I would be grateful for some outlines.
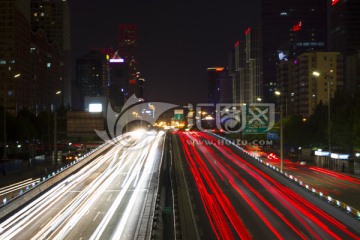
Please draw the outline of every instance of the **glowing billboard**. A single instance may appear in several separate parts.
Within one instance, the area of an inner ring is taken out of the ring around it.
[[[98,112],[102,112],[102,104],[100,103],[90,103],[89,106],[89,112],[93,112],[94,113]]]

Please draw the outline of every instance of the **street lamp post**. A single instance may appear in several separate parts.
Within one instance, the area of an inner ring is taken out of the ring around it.
[[[56,94],[57,95],[59,96],[58,109],[62,104],[62,95],[61,97],[62,92],[61,91],[57,91]]]
[[[4,92],[5,90],[4,101],[4,107],[3,105],[4,111],[3,117],[4,115],[4,149],[3,160],[6,160],[7,158],[7,122],[6,118],[7,118],[6,114],[7,106],[7,100],[9,92],[8,87],[7,80],[5,80],[5,85]],[[15,79],[20,77],[22,75],[19,73],[15,75],[14,76]]]
[[[280,113],[280,169],[282,173],[283,170],[283,112],[281,108]]]
[[[6,101],[8,92],[6,87],[5,89],[4,104],[3,111],[5,112],[3,113],[4,119],[3,118],[4,126],[4,149],[3,160],[6,160],[7,158],[7,132],[6,128],[7,130],[6,115],[6,104],[7,106]]]
[[[58,162],[57,144],[57,109],[55,109],[54,112],[54,152],[53,165],[57,164]],[[61,103],[61,91],[57,91],[55,94],[59,96],[59,104],[58,108],[60,107]],[[61,160],[60,158],[60,162],[61,164]]]
[[[283,116],[282,103],[280,106],[280,170],[282,173],[283,169]],[[281,94],[281,92],[279,91],[275,91],[275,95],[277,96],[280,96]]]
[[[327,102],[328,108],[328,143],[329,157],[330,159],[331,151],[331,134],[330,117],[331,110],[330,103],[331,99],[330,98],[330,83],[331,83],[328,79],[327,84],[327,98],[328,104]],[[316,77],[320,77],[321,74],[319,72],[315,71],[312,74]]]

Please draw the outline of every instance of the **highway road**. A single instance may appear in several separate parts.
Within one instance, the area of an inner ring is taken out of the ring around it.
[[[298,163],[285,159],[284,162],[284,171],[292,175],[304,183],[315,188],[320,192],[331,197],[347,204],[359,210],[360,210],[360,178],[352,175],[336,172],[322,168],[310,165],[301,165]],[[274,166],[279,167],[280,165],[280,160],[277,156],[269,158],[265,157],[261,157],[262,160]],[[264,153],[260,154],[263,155]]]
[[[177,132],[173,145],[177,145],[181,150],[181,159],[187,184],[194,222],[196,223],[198,238],[205,239],[360,239],[360,222],[335,207],[312,195],[271,169],[256,161],[249,160],[249,156],[236,150],[230,146],[218,143],[218,139],[211,135],[201,132]]]
[[[71,175],[0,223],[0,239],[117,239],[133,239],[139,236],[149,236],[151,228],[157,190],[157,182],[164,142],[164,133],[152,131],[135,131],[121,136],[118,141],[110,150],[94,160],[77,172]]]
[[[29,178],[22,181],[6,186],[0,188],[0,199],[4,199],[4,198],[8,199],[12,199],[15,196],[19,194],[19,192],[24,191],[26,191],[26,188],[35,184],[40,181],[40,178]]]

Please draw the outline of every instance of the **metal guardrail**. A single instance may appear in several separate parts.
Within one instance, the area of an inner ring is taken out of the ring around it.
[[[267,166],[280,174],[284,175],[286,177],[291,181],[295,182],[296,183],[300,186],[311,192],[320,198],[326,201],[330,204],[335,206],[343,210],[357,219],[360,220],[360,211],[357,209],[345,203],[331,197],[331,196],[323,194],[321,191],[316,190],[316,188],[312,187],[309,185],[303,182],[292,175],[280,170],[280,169],[276,167],[249,153],[245,150],[224,137],[214,134],[215,135],[226,141],[228,141],[232,145],[236,147],[243,152],[259,161],[261,163]]]
[[[91,151],[85,154],[76,160],[71,162],[70,163],[51,173],[46,175],[38,180],[38,181],[32,183],[25,187],[24,188],[25,190],[22,189],[15,195],[10,199],[6,198],[3,198],[0,203],[0,209],[7,205],[18,198],[31,191],[40,186],[46,182],[50,181],[53,178],[57,176],[74,165],[78,163],[103,147],[108,143],[103,143],[103,144],[99,146]]]

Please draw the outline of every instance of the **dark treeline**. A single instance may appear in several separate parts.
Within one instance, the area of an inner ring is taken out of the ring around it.
[[[54,132],[54,112],[41,112],[37,114],[33,113],[27,109],[22,109],[16,115],[10,112],[7,112],[6,117],[6,141],[9,146],[9,153],[13,152],[13,149],[20,144],[26,145],[27,144],[53,144]],[[66,132],[66,108],[60,108],[57,112],[57,124],[58,132],[62,133]],[[4,111],[3,107],[0,107],[0,138],[1,152],[3,152],[4,144],[4,128],[5,124],[4,119]],[[66,134],[58,134],[58,140],[62,140],[65,139]]]
[[[330,139],[331,149],[335,152],[342,152],[349,153],[360,150],[360,93],[354,94],[353,95],[343,92],[337,92],[330,103]],[[318,147],[321,148],[328,149],[329,141],[329,131],[328,110],[328,106],[320,102],[317,106],[312,115],[305,121],[301,116],[290,116],[284,119],[284,142],[286,146]]]
[[[352,153],[360,151],[360,92],[353,94],[338,91],[333,97],[330,104],[330,141],[332,152],[345,153]],[[290,148],[297,149],[298,147],[317,148],[328,149],[329,143],[328,105],[324,104],[320,102],[310,117],[306,119],[300,116],[288,116],[283,118],[284,134],[284,144],[285,150],[289,150]],[[247,135],[241,135],[240,138],[250,140],[266,140],[268,135],[264,134],[256,135],[251,134]],[[274,128],[270,131],[279,133],[279,121],[277,121]],[[235,138],[239,137],[237,134],[231,137]],[[275,140],[276,143],[280,142]],[[277,115],[277,120],[279,120]]]

